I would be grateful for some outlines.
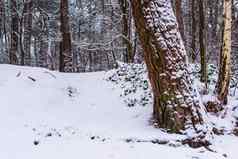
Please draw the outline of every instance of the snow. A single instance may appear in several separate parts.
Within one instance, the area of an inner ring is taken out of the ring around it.
[[[181,135],[168,134],[159,129],[154,128],[150,123],[152,109],[152,105],[128,107],[120,96],[121,90],[112,83],[104,79],[108,76],[108,72],[84,73],[70,74],[55,72],[40,68],[35,68],[6,65],[0,65],[1,74],[0,79],[0,103],[1,108],[0,115],[0,157],[4,159],[76,159],[80,158],[89,159],[94,159],[98,158],[103,159],[156,159],[160,158],[167,159],[223,159],[226,153],[228,159],[236,159],[238,156],[237,148],[238,142],[238,138],[231,135],[215,136],[211,148],[217,152],[208,151],[204,148],[192,149],[187,146],[183,146],[175,141],[185,137]],[[167,144],[154,144],[150,141],[155,139],[163,141],[171,141]]]
[[[234,117],[238,118],[238,110],[236,109],[234,113]]]

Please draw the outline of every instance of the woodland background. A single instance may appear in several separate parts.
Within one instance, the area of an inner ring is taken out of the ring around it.
[[[73,0],[62,2],[67,4],[66,10],[60,7],[60,0],[0,0],[0,63],[9,63],[23,65],[45,67],[54,70],[60,70],[60,56],[64,56],[60,52],[60,43],[68,40],[63,40],[64,33],[70,33],[70,43],[67,49],[72,51],[68,56],[73,72],[82,72],[106,70],[116,67],[116,61],[141,63],[143,60],[142,50],[140,44],[134,25],[130,3],[126,0]],[[213,63],[219,66],[219,53],[221,45],[223,9],[221,0],[211,0],[207,1],[197,0],[172,0],[180,27],[180,31],[183,37],[186,48],[190,61],[200,62],[200,53],[205,51],[206,58],[207,63]],[[238,30],[236,1],[234,1],[232,7],[232,63],[233,73],[236,73],[238,60],[237,56],[238,46]],[[61,14],[67,14],[66,19],[62,18]],[[61,28],[62,21],[67,27]]]

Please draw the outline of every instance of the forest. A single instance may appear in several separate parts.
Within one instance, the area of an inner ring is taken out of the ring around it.
[[[108,159],[119,158],[130,159],[136,158],[147,159],[161,158],[172,159],[176,157],[183,159],[236,159],[238,155],[237,149],[238,143],[238,0],[232,0],[0,0],[0,121],[1,125],[0,130],[0,155],[7,159],[34,159],[51,158],[66,159],[82,158],[91,159],[97,158]]]

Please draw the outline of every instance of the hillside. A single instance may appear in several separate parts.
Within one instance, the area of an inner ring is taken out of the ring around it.
[[[149,102],[143,106],[137,105],[130,108],[124,101],[126,97],[120,96],[122,88],[106,79],[117,71],[115,70],[108,72],[86,73],[76,74],[67,74],[50,71],[45,69],[4,65],[0,65],[1,74],[0,81],[0,100],[1,104],[0,119],[0,156],[4,159],[74,159],[82,158],[89,159],[159,159],[157,158],[170,159],[176,158],[183,159],[224,159],[222,158],[236,159],[238,155],[237,148],[238,142],[238,138],[231,135],[215,136],[211,148],[214,152],[209,151],[205,148],[193,149],[176,141],[184,138],[186,136],[168,134],[154,127],[149,123],[152,111],[152,106]]]

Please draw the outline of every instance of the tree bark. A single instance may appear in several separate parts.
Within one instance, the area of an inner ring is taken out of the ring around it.
[[[206,39],[205,18],[206,20],[205,16],[205,12],[204,3],[206,3],[202,0],[199,0],[199,15],[200,19],[199,36],[200,52],[200,60],[201,72],[201,76],[200,81],[205,83],[207,89],[207,59],[206,55],[207,57],[206,50],[207,50],[206,47]]]
[[[194,5],[196,5],[195,1],[197,0],[192,0],[191,6],[192,18],[192,40],[191,44],[192,54],[192,61],[195,62],[196,60],[196,55],[197,57],[196,50],[196,34],[197,28],[196,13],[196,6]]]
[[[33,0],[27,0],[26,2],[25,0],[24,7],[25,11],[23,17],[24,32],[23,33],[23,48],[24,56],[22,58],[24,66],[25,65],[30,66],[31,64],[31,48],[32,26],[32,16],[33,4]]]
[[[182,13],[183,15],[182,10],[182,0],[175,0],[175,5],[176,11],[175,9],[176,15],[176,16],[179,28],[180,33],[184,41],[185,41],[184,26],[183,17]]]
[[[2,53],[4,50],[4,46],[3,37],[4,39],[3,35],[7,33],[4,33],[5,31],[4,24],[5,26],[5,18],[4,20],[5,16],[5,9],[4,0],[0,0],[0,48],[1,46],[0,52]]]
[[[133,63],[134,59],[133,48],[131,38],[131,23],[130,12],[130,8],[129,4],[127,0],[119,0],[122,13],[122,26],[123,26],[122,30],[123,38],[123,42],[126,47],[125,62],[129,63]]]
[[[10,63],[13,64],[18,64],[17,54],[18,50],[19,35],[18,26],[19,19],[17,11],[17,4],[16,0],[11,0],[10,3],[11,20],[11,35],[10,52],[9,51]]]
[[[230,81],[231,67],[230,63],[231,49],[231,36],[232,16],[232,0],[224,0],[223,5],[224,13],[223,18],[224,16],[223,25],[223,33],[222,37],[223,41],[222,40],[222,44],[223,42],[220,55],[220,66],[217,86],[216,88],[218,100],[222,103],[220,104],[227,104],[227,98],[229,87]]]
[[[165,0],[152,0],[148,1],[144,0],[131,0],[136,27],[144,52],[144,56],[148,71],[149,77],[153,92],[154,100],[154,119],[158,122],[159,127],[164,128],[172,132],[181,132],[191,126],[194,130],[198,131],[197,125],[203,124],[202,111],[204,111],[196,97],[196,94],[192,87],[192,82],[189,76],[188,69],[188,62],[186,53],[173,10],[171,5],[171,1]]]
[[[3,28],[4,24],[3,26],[4,20],[4,16],[5,12],[4,14],[5,11],[4,6],[5,8],[4,1],[5,0],[0,0],[0,38],[2,38],[3,34]]]
[[[40,23],[39,25],[41,29],[40,30],[41,32],[38,36],[39,49],[37,62],[37,66],[41,67],[48,68],[48,61],[49,43],[49,24],[48,26],[49,20],[47,12],[41,11],[40,12]],[[49,3],[45,2],[42,7],[46,10],[48,10],[48,4]]]
[[[61,0],[60,7],[60,11],[61,17],[60,15],[61,24],[61,28],[60,28],[62,36],[62,40],[60,43],[60,71],[63,72],[73,72],[73,65],[71,41],[71,37],[69,25],[69,17],[68,4],[68,0]]]
[[[39,38],[39,55],[37,61],[39,67],[48,68],[48,62],[47,64],[48,56],[47,58],[48,54],[48,40],[49,40],[47,36],[48,35],[44,35],[42,34]]]

